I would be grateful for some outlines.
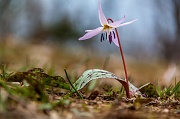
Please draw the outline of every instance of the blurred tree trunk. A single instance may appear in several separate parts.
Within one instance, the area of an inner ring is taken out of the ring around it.
[[[27,0],[25,5],[26,19],[28,22],[28,26],[30,31],[29,35],[30,39],[34,42],[40,42],[38,41],[43,39],[39,39],[33,36],[35,34],[37,33],[35,32],[43,31],[44,29],[44,27],[42,17],[42,8],[39,1],[35,0]]]
[[[174,56],[175,54],[174,58],[176,59],[173,59],[179,61],[180,57],[180,0],[174,0],[174,14],[175,18],[176,30],[176,35],[174,45],[175,51],[175,53]]]
[[[161,33],[159,34],[159,38],[160,44],[162,48],[162,56],[169,62],[173,62],[180,63],[180,34],[180,0],[175,0],[171,1],[172,3],[173,13],[174,21],[175,27],[174,25],[175,31],[175,36],[174,38],[170,37],[169,36],[167,32],[163,33]],[[157,2],[161,4],[158,4],[159,9],[161,9],[161,7],[165,7],[162,5],[167,4],[162,0]],[[161,27],[160,30],[163,30]]]
[[[10,6],[11,0],[1,0],[0,3],[0,40],[5,40],[10,31],[10,30],[11,18],[10,20],[11,14],[9,13],[10,9]]]

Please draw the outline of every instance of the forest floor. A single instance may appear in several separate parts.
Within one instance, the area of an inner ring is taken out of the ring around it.
[[[150,82],[153,84],[159,95],[160,96],[153,96],[145,98],[137,97],[132,97],[131,99],[127,99],[120,83],[115,80],[109,79],[100,79],[94,82],[90,82],[86,87],[79,91],[83,97],[82,99],[75,93],[68,90],[57,87],[50,87],[38,84],[40,83],[35,81],[33,75],[29,76],[32,72],[33,68],[38,68],[44,70],[43,74],[53,79],[53,77],[58,76],[63,77],[67,81],[64,69],[66,69],[71,81],[74,82],[78,79],[85,70],[92,69],[105,69],[113,73],[122,78],[124,77],[123,68],[119,54],[111,54],[108,56],[99,55],[94,54],[94,51],[82,51],[82,49],[74,49],[68,50],[67,48],[35,44],[22,44],[10,42],[6,42],[5,44],[1,45],[0,50],[1,77],[0,80],[0,118],[4,119],[79,119],[83,118],[90,119],[117,119],[121,118],[144,119],[153,119],[157,118],[172,119],[180,119],[180,87],[176,86],[180,78],[179,69],[178,64],[174,73],[175,77],[169,77],[173,80],[170,81],[164,77],[170,72],[169,76],[171,75],[171,68],[169,72],[167,72],[169,64],[163,61],[153,61],[149,62],[140,60],[132,60],[127,56],[127,62],[128,72],[130,75],[130,80],[132,84],[138,87]],[[24,73],[30,73],[27,75]],[[38,74],[35,79],[39,76]]]

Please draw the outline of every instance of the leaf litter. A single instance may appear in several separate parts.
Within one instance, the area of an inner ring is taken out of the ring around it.
[[[137,88],[131,84],[136,91],[134,92],[140,91],[142,95],[135,95],[130,99],[125,98],[121,91],[115,93],[110,87],[106,90],[107,86],[105,86],[103,91],[96,90],[89,94],[90,95],[83,94],[83,91],[79,89],[82,88],[86,85],[84,85],[78,89],[77,86],[82,86],[81,82],[84,82],[83,76],[85,76],[84,74],[79,78],[80,82],[78,80],[73,84],[82,95],[83,99],[80,98],[74,90],[72,90],[71,85],[61,76],[52,76],[44,72],[44,70],[40,68],[33,68],[26,71],[19,72],[7,74],[5,70],[1,75],[0,86],[0,108],[0,116],[4,118],[25,118],[29,119],[34,118],[53,118],[57,117],[66,118],[103,118],[107,119],[112,118],[125,118],[129,117],[134,118],[147,118],[151,117],[154,118],[161,117],[165,117],[178,118],[180,115],[180,106],[179,97],[177,97],[178,91],[179,88],[171,86],[169,90],[161,90],[161,94],[165,95],[164,98],[159,96],[153,84],[149,83],[139,88]],[[115,78],[117,81],[117,77],[113,74],[104,70],[94,70],[102,72],[95,75],[96,78]],[[90,73],[94,79],[93,72],[89,70],[86,76]],[[14,84],[14,82],[18,82],[20,84]],[[170,96],[169,92],[170,89],[171,94]],[[106,76],[104,72],[107,72]],[[91,79],[86,82],[88,83]],[[174,92],[172,95],[172,90]],[[123,79],[119,79],[123,81]],[[179,81],[177,84],[179,85]],[[175,99],[174,94],[176,97]],[[76,83],[79,82],[79,84]]]
[[[180,92],[178,88],[179,82],[174,87],[173,85],[165,88],[156,87],[159,97],[154,96],[150,97],[144,92],[142,97],[138,95],[130,99],[125,98],[124,89],[125,88],[121,87],[115,91],[112,88],[112,86],[108,86],[109,84],[102,86],[98,86],[95,91],[92,91],[87,95],[86,90],[82,89],[78,91],[83,97],[81,100],[77,93],[73,91],[71,86],[68,82],[67,78],[63,77],[62,75],[58,76],[50,72],[46,72],[41,68],[34,68],[26,70],[22,69],[17,71],[9,72],[7,67],[4,67],[7,65],[2,65],[1,69],[0,80],[0,117],[5,119],[18,118],[30,119],[39,118],[49,119],[64,118],[68,119],[91,118],[108,118],[124,118],[128,117],[135,118],[150,118],[157,117],[174,118],[178,118],[180,112],[179,101],[179,96]],[[90,68],[97,67],[95,66],[91,66],[93,60],[88,60],[88,63],[84,62],[79,65],[78,66],[76,62],[68,61],[72,64],[64,63],[68,65],[67,70],[68,68],[70,80],[77,80],[83,71]],[[66,59],[70,59],[61,56],[61,58],[56,58],[57,60],[62,59],[60,63]],[[20,76],[17,78],[12,78],[15,76]],[[54,77],[59,77],[59,80],[58,80]],[[73,68],[73,70],[69,70],[69,68]],[[113,66],[114,60],[111,63]],[[18,61],[19,63],[19,56]],[[87,67],[80,67],[85,66]],[[83,87],[86,88],[87,86]]]

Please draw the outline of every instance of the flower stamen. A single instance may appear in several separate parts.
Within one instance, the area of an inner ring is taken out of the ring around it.
[[[114,27],[112,27],[108,25],[104,25],[103,28],[104,31],[112,29]]]
[[[106,41],[107,39],[107,31],[105,34],[106,36]]]
[[[101,37],[101,41],[100,39],[101,42],[104,41],[104,34],[102,32]]]
[[[114,40],[116,37],[115,32],[113,30]]]
[[[109,41],[111,45],[112,42],[112,33],[110,32],[109,37]]]

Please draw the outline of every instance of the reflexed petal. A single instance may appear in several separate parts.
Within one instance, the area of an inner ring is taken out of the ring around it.
[[[112,41],[113,41],[115,45],[119,47],[119,44],[117,35],[115,30],[113,30],[112,33],[113,33],[113,37]]]
[[[136,19],[134,20],[132,20],[132,21],[121,24],[115,28],[127,25],[132,23],[138,20]]]
[[[111,23],[108,24],[114,28],[118,28],[116,27],[118,26],[125,20],[126,16],[124,14],[124,16],[121,20]]]
[[[79,38],[79,40],[85,40],[91,38],[96,35],[102,32],[103,28],[104,27],[99,27],[95,29],[86,33],[83,37]]]
[[[106,18],[102,10],[101,6],[101,2],[99,1],[98,9],[99,19],[102,26],[109,24],[108,23]]]
[[[113,41],[115,45],[119,47],[118,38],[116,37],[117,38],[113,38],[113,40],[111,41]]]

